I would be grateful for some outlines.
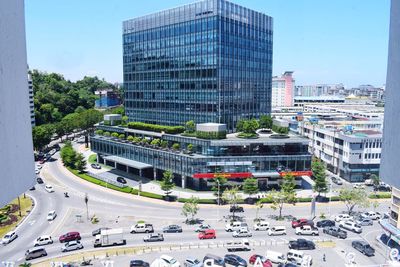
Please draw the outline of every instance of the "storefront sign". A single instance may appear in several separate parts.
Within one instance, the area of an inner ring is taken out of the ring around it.
[[[197,173],[193,175],[193,178],[200,178],[209,179],[213,179],[219,176],[229,179],[234,178],[248,178],[252,177],[252,173],[248,172],[242,172],[238,173]]]
[[[286,175],[287,174],[289,174],[295,176],[312,176],[312,171],[294,171],[290,172],[279,172],[279,175],[282,177]]]

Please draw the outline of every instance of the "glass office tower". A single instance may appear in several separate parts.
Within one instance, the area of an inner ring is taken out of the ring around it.
[[[272,43],[273,27],[272,18],[266,15],[223,0],[205,0],[126,21],[123,24],[123,64],[126,113],[130,120],[165,125],[183,125],[186,121],[193,120],[197,123],[211,122],[226,123],[228,131],[233,131],[237,121],[241,118],[257,118],[263,114],[270,113],[271,106]]]

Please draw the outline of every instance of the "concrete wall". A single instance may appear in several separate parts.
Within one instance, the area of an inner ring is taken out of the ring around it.
[[[400,95],[400,0],[391,0],[391,7],[390,31],[389,44],[389,50],[387,76],[386,87],[385,109],[384,122],[382,157],[380,172],[381,178],[387,183],[395,187],[400,188],[400,134],[399,129],[400,119],[399,121],[400,107],[399,103]]]
[[[24,192],[34,184],[35,175],[34,172],[34,162],[29,101],[27,65],[24,11],[24,0],[1,0],[0,3],[0,169],[1,171],[0,178],[2,190],[0,196],[0,206],[4,205]]]

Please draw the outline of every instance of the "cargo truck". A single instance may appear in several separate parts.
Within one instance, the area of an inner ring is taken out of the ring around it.
[[[104,247],[108,246],[125,245],[126,241],[123,237],[123,229],[119,228],[120,229],[107,229],[109,230],[102,229],[99,235],[96,235],[96,238],[94,242],[94,247]]]

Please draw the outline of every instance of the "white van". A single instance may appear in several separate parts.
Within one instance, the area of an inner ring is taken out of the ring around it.
[[[256,231],[267,231],[269,228],[269,222],[265,221],[259,221],[254,224],[253,229]]]
[[[246,228],[247,230],[248,226],[247,223],[243,222],[236,221],[226,224],[225,229],[225,231],[230,232],[240,230],[242,228]]]
[[[293,261],[297,263],[297,264],[301,264],[303,260],[305,253],[297,250],[289,250],[289,252],[287,254],[287,260],[289,261]]]
[[[268,235],[271,236],[282,235],[286,235],[286,227],[284,226],[274,226],[268,229]]]
[[[282,263],[286,263],[286,258],[284,254],[283,253],[270,250],[267,250],[265,255],[266,259],[270,260],[273,263],[277,263],[275,264]]]
[[[244,239],[240,241],[229,241],[226,243],[226,247],[228,251],[228,252],[239,251],[249,251],[251,250],[249,241],[246,239]]]

